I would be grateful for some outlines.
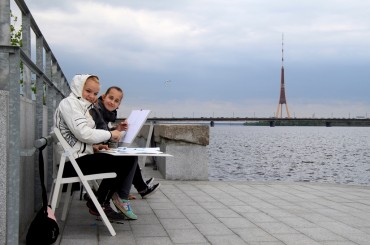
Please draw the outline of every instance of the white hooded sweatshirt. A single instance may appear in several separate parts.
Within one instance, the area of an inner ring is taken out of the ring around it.
[[[72,91],[69,96],[61,101],[54,115],[54,127],[56,127],[60,130],[62,135],[71,147],[76,150],[74,157],[77,158],[87,154],[94,154],[92,145],[109,140],[111,138],[111,134],[109,131],[97,129],[95,127],[95,123],[89,112],[91,108],[92,104],[83,98],[82,95],[83,88],[87,79],[92,76],[98,77],[94,75],[75,75],[70,86]]]

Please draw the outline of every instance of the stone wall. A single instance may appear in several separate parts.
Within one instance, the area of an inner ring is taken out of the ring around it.
[[[208,155],[206,147],[209,143],[209,125],[179,124],[156,124],[154,127],[152,143],[152,147],[160,147],[161,151],[173,155],[173,157],[148,157],[149,161],[155,161],[158,168],[164,178],[170,180],[208,180]],[[149,126],[145,125],[138,136],[138,141],[144,142],[147,138],[149,130]]]
[[[9,91],[0,90],[0,118],[0,128],[1,132],[0,137],[0,166],[0,196],[4,198],[0,198],[0,244],[6,244],[7,210],[7,204],[10,198],[9,193],[19,199],[19,208],[15,211],[19,213],[19,230],[21,235],[24,235],[35,214],[35,210],[39,208],[41,204],[41,191],[39,179],[34,177],[38,175],[38,163],[35,164],[35,151],[33,144],[35,137],[35,103],[27,98],[20,97],[20,109],[19,113],[20,117],[20,152],[19,175],[16,181],[19,182],[19,189],[10,193],[7,181],[8,166],[9,138],[9,124],[8,120],[9,116]],[[44,121],[45,123],[47,114],[44,108]],[[48,162],[45,158],[45,169]],[[44,158],[48,155],[44,150]],[[47,135],[46,129],[42,134]],[[35,203],[39,205],[36,208]]]
[[[27,230],[29,225],[33,218],[35,210],[41,205],[41,189],[39,188],[40,184],[39,180],[34,178],[38,175],[38,164],[35,164],[35,151],[33,147],[33,143],[35,139],[35,111],[36,107],[34,102],[21,96],[20,101],[20,133],[21,155],[19,169],[19,228],[20,234],[24,234]],[[36,204],[40,205],[37,207],[34,205]],[[34,188],[36,184],[37,188]]]

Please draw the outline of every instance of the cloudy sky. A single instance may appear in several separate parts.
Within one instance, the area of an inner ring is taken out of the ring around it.
[[[95,0],[26,0],[27,5],[69,80],[77,73],[96,73],[102,82],[102,91],[115,84],[125,89],[125,97],[120,109],[120,116],[127,116],[131,109],[152,109],[152,116],[196,117],[200,116],[231,117],[273,116],[276,111],[280,92],[280,82],[282,38],[284,33],[284,60],[286,93],[289,110],[293,117],[341,117],[370,116],[370,17],[368,13],[370,2],[363,0],[218,0],[158,0],[154,1],[130,0],[126,1],[116,0],[99,1]]]

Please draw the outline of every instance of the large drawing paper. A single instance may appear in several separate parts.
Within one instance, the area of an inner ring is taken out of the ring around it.
[[[128,129],[125,135],[121,138],[120,142],[121,142],[125,144],[131,144],[139,132],[146,121],[150,113],[150,110],[133,110],[130,115],[127,119],[128,123]]]

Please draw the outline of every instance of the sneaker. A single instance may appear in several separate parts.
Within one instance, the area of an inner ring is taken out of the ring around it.
[[[89,209],[89,213],[95,216],[100,216],[100,215],[94,204],[90,198],[89,198],[86,203],[86,205]]]
[[[152,186],[147,186],[149,187],[145,190],[147,191],[141,192],[139,193],[143,199],[148,197],[155,193],[159,188],[160,187],[160,183],[158,183]]]
[[[137,220],[137,216],[133,213],[129,202],[127,201],[129,200],[124,200],[119,197],[117,193],[114,193],[112,200],[117,209],[120,210],[125,217],[130,220]]]
[[[105,204],[101,205],[102,208],[107,217],[110,222],[122,222],[124,219],[125,221],[125,216],[120,213],[115,212],[110,206],[109,202],[108,204]],[[90,199],[86,204],[89,209],[89,213],[95,216],[101,217],[100,216],[100,215],[94,204]]]
[[[153,185],[152,184],[154,180],[154,177],[151,178],[146,181],[147,186]]]

